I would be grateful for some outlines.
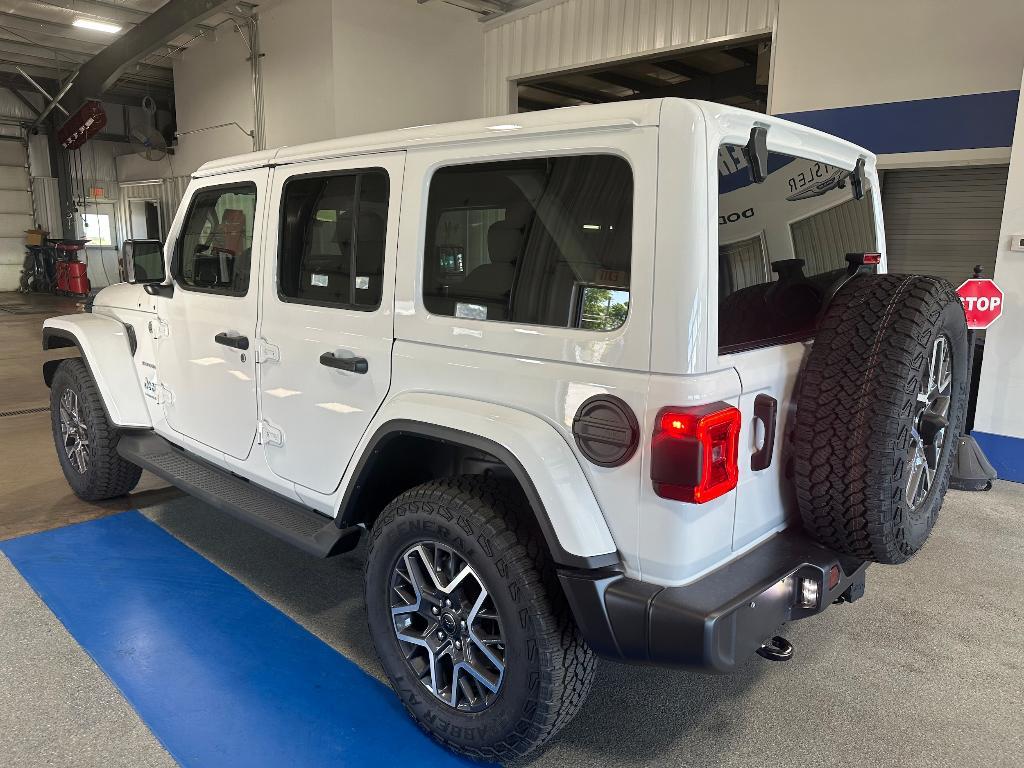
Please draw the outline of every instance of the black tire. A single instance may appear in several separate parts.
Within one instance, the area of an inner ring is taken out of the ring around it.
[[[793,466],[797,501],[806,531],[826,546],[864,560],[893,564],[905,562],[921,548],[933,528],[948,485],[967,400],[967,331],[963,307],[950,284],[936,277],[873,275],[856,277],[840,291],[826,311],[799,382],[793,435]],[[944,355],[942,344],[948,343],[951,371],[945,429],[919,397],[931,369],[933,353]],[[928,456],[927,467],[934,465],[931,481],[917,458]]]
[[[503,761],[521,757],[548,741],[576,715],[594,681],[597,659],[580,634],[562,592],[542,538],[516,486],[476,477],[461,477],[425,483],[402,494],[388,505],[373,526],[366,568],[366,595],[369,629],[385,671],[410,715],[423,729],[452,750],[480,761]],[[493,605],[501,621],[505,673],[494,700],[483,711],[463,712],[442,701],[420,680],[399,644],[392,614],[392,574],[406,552],[419,541],[438,542],[458,553],[476,572],[494,599]]]
[[[124,460],[116,451],[121,432],[109,422],[93,377],[80,359],[72,358],[61,362],[56,370],[51,384],[50,399],[51,424],[56,451],[67,482],[78,497],[87,501],[98,501],[125,495],[131,492],[138,483],[142,472],[141,468]],[[87,444],[84,451],[85,467],[83,472],[77,461],[77,456],[69,456],[62,430],[62,403],[70,391],[78,406],[79,421],[84,428]]]

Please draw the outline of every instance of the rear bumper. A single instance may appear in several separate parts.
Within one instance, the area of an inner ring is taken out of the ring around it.
[[[559,577],[580,628],[591,647],[602,656],[624,661],[699,668],[726,673],[740,665],[777,631],[783,623],[815,615],[840,598],[851,602],[863,595],[866,564],[840,555],[797,532],[784,531],[697,581],[682,587],[662,587],[631,579],[614,570],[559,571]],[[818,581],[819,593],[815,607],[799,606],[798,583],[806,577]],[[830,573],[837,567],[838,582],[829,589]]]

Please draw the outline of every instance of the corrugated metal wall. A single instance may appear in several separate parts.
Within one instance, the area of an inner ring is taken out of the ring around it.
[[[162,232],[164,238],[179,204],[184,194],[190,179],[187,175],[163,179],[162,183],[140,185],[130,184],[121,186],[118,204],[118,223],[119,229],[127,238],[129,231],[129,200],[152,200],[158,202],[160,209]]]
[[[723,37],[758,33],[773,29],[779,0],[565,0],[559,4],[541,3],[534,12],[522,16],[516,15],[503,23],[499,21],[485,31],[485,108],[488,115],[504,114],[513,110],[511,80],[555,70],[590,65],[617,58],[644,55],[700,43]]]
[[[36,176],[31,179],[36,222],[49,232],[55,237],[60,237],[62,233],[62,226],[57,178],[51,177],[44,177]]]
[[[987,276],[992,276],[999,244],[999,238],[1008,174],[1007,166],[973,167],[886,171],[882,181],[882,198],[886,231],[888,270],[894,272],[936,275],[947,279],[955,286],[971,276],[974,265],[981,263]]]

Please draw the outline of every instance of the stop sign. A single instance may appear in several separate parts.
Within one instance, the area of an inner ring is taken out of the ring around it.
[[[985,278],[968,279],[958,287],[957,292],[964,307],[968,328],[975,330],[981,330],[987,328],[1002,314],[1004,295],[993,280]]]

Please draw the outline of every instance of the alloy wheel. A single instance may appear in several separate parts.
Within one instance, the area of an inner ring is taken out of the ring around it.
[[[911,443],[909,452],[910,474],[906,488],[906,498],[911,510],[919,507],[927,496],[934,483],[947,432],[952,392],[952,363],[949,339],[940,335],[934,342],[928,366],[922,377],[921,386],[917,396],[914,425],[911,430]]]
[[[505,671],[505,645],[501,622],[491,593],[476,570],[453,548],[435,541],[422,541],[410,546],[394,564],[389,589],[390,602],[395,634],[409,667],[428,691],[449,706],[460,711],[479,712],[489,707],[501,692]]]
[[[82,416],[78,398],[74,390],[68,388],[61,396],[59,407],[60,426],[65,453],[68,459],[78,472],[83,475],[87,472],[89,464],[89,449],[88,428]]]

